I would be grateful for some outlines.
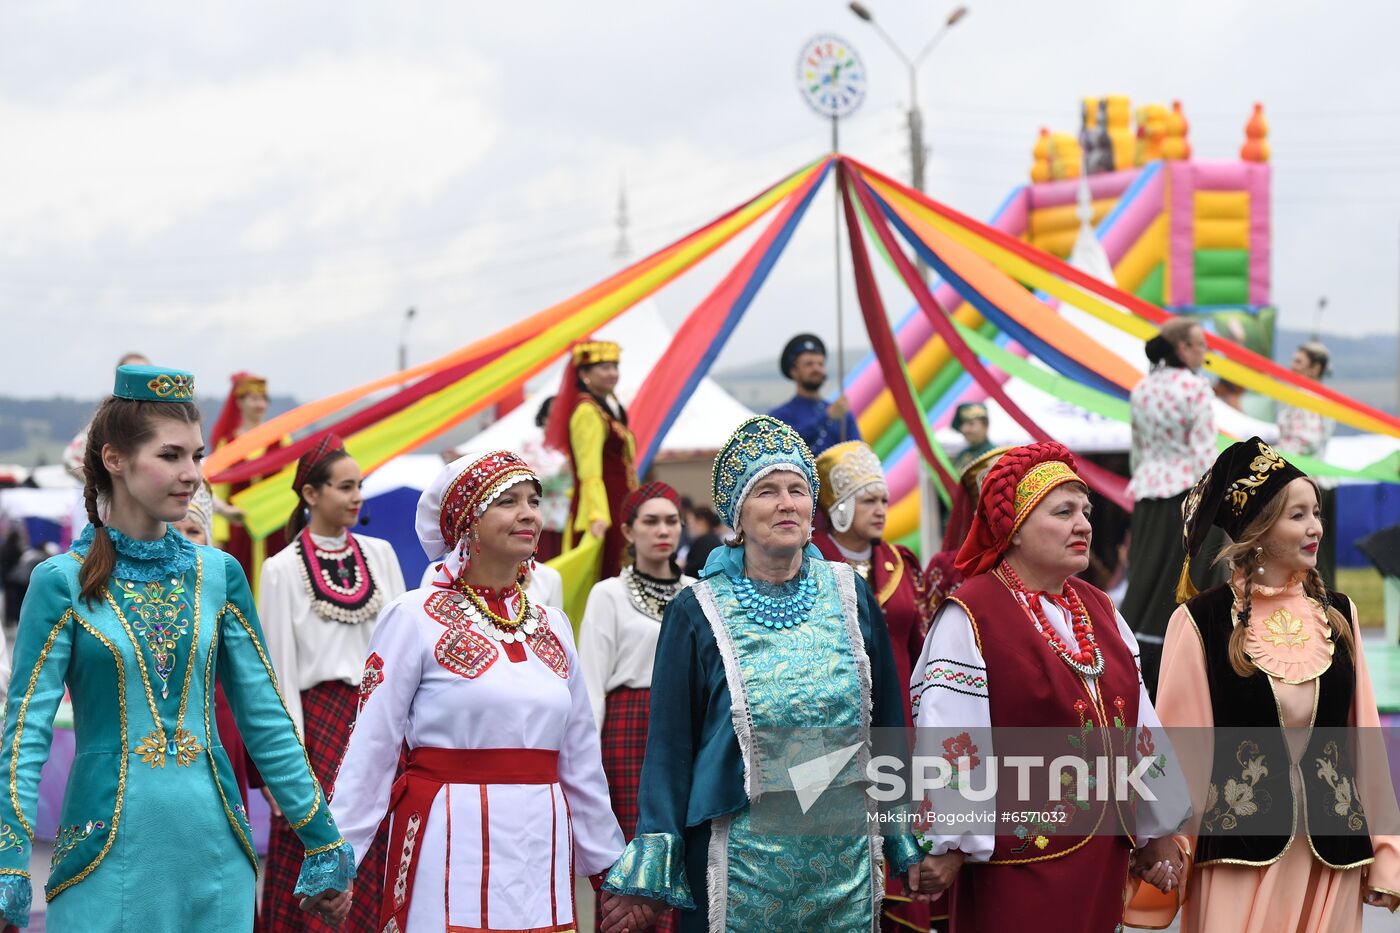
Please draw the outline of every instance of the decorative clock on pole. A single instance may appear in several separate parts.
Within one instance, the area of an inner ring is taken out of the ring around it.
[[[866,76],[863,64],[855,50],[844,40],[832,34],[821,34],[810,39],[803,48],[798,60],[797,76],[799,91],[810,107],[820,115],[831,119],[833,129],[833,151],[838,148],[837,127],[840,119],[854,113],[863,101],[866,90]]]
[[[832,132],[832,153],[839,153],[839,121],[856,111],[865,98],[866,76],[863,64],[855,50],[844,40],[832,34],[818,34],[805,44],[797,61],[797,88],[810,107],[821,116],[830,119]],[[833,187],[833,203],[837,381],[843,392],[845,388],[843,295],[841,265],[841,200]],[[845,419],[841,418],[841,440],[845,442]]]

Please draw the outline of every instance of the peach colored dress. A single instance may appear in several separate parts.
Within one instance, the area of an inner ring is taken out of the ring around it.
[[[1279,861],[1265,867],[1217,864],[1193,869],[1181,915],[1181,933],[1360,933],[1365,885],[1389,893],[1400,892],[1400,836],[1372,835],[1375,862],[1349,871],[1333,869],[1315,859],[1305,839],[1294,838]],[[1318,677],[1329,667],[1335,645],[1319,604],[1305,595],[1300,580],[1278,589],[1253,584],[1246,652],[1269,677],[1287,728],[1304,730],[1310,725]],[[1167,629],[1156,708],[1165,727],[1211,727],[1214,721],[1202,642],[1185,607],[1177,607]],[[1379,718],[1365,659],[1358,650],[1355,660],[1356,681],[1350,723],[1357,727],[1379,727]],[[1359,792],[1367,814],[1394,811],[1394,792],[1389,783],[1359,781]],[[1288,732],[1293,759],[1299,757],[1301,734]],[[1300,773],[1296,764],[1291,771],[1295,801],[1300,801]],[[1353,644],[1360,646],[1359,633],[1353,620]],[[1199,774],[1201,787],[1209,777]]]

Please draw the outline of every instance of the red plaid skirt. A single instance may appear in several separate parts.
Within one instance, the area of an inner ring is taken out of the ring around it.
[[[612,805],[626,840],[630,842],[635,833],[638,816],[637,800],[648,729],[650,689],[621,687],[607,693],[605,716],[601,734],[602,761],[607,778]]]
[[[324,682],[301,693],[305,728],[304,739],[313,770],[328,796],[332,791],[334,778],[348,741],[358,704],[358,687],[338,682]],[[334,929],[299,908],[299,899],[293,893],[303,860],[304,846],[284,818],[273,818],[269,836],[269,849],[266,863],[262,910],[263,929],[271,933],[330,933]],[[374,933],[378,930],[379,892],[384,877],[387,845],[387,820],[381,826],[374,842],[357,872],[356,894],[347,922],[338,930],[353,933]]]
[[[604,723],[601,734],[602,758],[613,808],[626,840],[630,842],[635,834],[638,817],[638,795],[642,765],[645,754],[649,715],[650,689],[621,687],[607,693]],[[677,929],[675,910],[667,910],[652,928],[660,933],[669,933]]]

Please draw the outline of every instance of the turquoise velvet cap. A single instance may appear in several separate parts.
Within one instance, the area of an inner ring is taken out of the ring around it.
[[[123,365],[117,369],[113,393],[114,397],[138,401],[181,403],[194,401],[194,375],[188,372],[162,367],[146,365]]]

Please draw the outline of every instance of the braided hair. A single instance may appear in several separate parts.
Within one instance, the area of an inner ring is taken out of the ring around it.
[[[103,460],[103,449],[109,446],[124,456],[130,456],[155,435],[157,419],[166,419],[188,424],[200,424],[200,412],[193,403],[150,402],[110,397],[101,403],[89,426],[83,460],[84,489],[83,494],[87,517],[97,532],[80,573],[80,598],[90,606],[102,595],[115,565],[116,551],[110,537],[103,531],[102,504],[110,504],[113,496],[113,479]]]

